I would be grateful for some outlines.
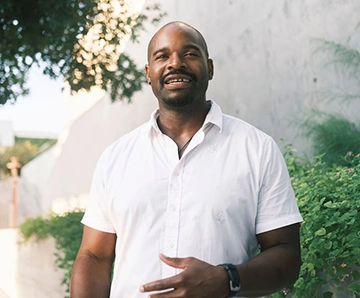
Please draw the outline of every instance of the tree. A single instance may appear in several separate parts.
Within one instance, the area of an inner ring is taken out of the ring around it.
[[[10,160],[11,156],[14,156],[18,158],[20,163],[24,165],[56,143],[56,139],[32,139],[15,137],[15,142],[14,146],[10,147],[0,145],[0,180],[3,175],[6,177],[10,175],[10,171],[7,167],[7,164]]]
[[[44,65],[43,73],[52,78],[62,77],[69,83],[71,90],[75,92],[81,89],[89,90],[94,86],[98,86],[105,90],[109,90],[112,101],[125,98],[129,100],[134,92],[140,90],[145,78],[143,73],[129,56],[121,53],[128,36],[133,40],[137,39],[139,31],[143,30],[146,22],[157,23],[164,14],[160,13],[160,5],[145,8],[145,14],[140,14],[133,13],[127,1],[121,0],[36,0],[32,1],[22,0],[0,0],[0,105],[9,102],[15,102],[20,95],[26,95],[29,91],[26,87],[27,74],[32,65]]]

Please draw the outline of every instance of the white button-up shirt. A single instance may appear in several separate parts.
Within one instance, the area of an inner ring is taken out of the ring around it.
[[[179,161],[176,143],[161,132],[156,121],[158,110],[153,113],[149,122],[124,136],[107,148],[101,157],[96,168],[87,209],[82,222],[91,228],[117,234],[115,266],[111,292],[111,297],[139,298],[147,295],[139,292],[139,288],[142,284],[177,274],[179,269],[174,269],[161,262],[158,257],[159,252],[171,257],[194,257],[214,265],[227,262],[237,264],[247,262],[254,257],[257,250],[257,234],[302,221],[294,196],[286,167],[281,153],[272,138],[242,120],[223,114],[219,106],[212,101],[212,106],[201,129],[195,134]]]

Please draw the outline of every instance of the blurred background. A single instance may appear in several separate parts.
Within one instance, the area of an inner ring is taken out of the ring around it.
[[[24,0],[15,10],[15,1],[7,0],[0,9],[0,23],[2,27],[0,64],[0,179],[0,242],[5,244],[0,249],[0,277],[0,297],[63,297],[67,296],[72,263],[81,239],[81,226],[79,222],[88,197],[93,170],[102,151],[115,140],[148,120],[151,112],[157,107],[157,102],[145,80],[143,68],[146,63],[147,45],[153,33],[168,21],[181,20],[195,27],[204,35],[215,66],[215,75],[209,86],[208,97],[219,104],[224,112],[242,119],[272,136],[287,157],[295,156],[311,162],[315,156],[321,156],[324,168],[345,167],[352,176],[357,166],[345,158],[360,153],[360,2],[356,0],[330,1],[312,0],[296,1],[194,0],[88,1],[36,1],[38,10]],[[322,297],[353,297],[360,292],[359,287],[351,286],[357,277],[356,273],[344,287],[334,286],[327,280],[327,288],[315,285]],[[304,276],[314,270],[314,277],[323,274],[320,264],[318,269],[302,269]],[[287,159],[291,175],[295,164]],[[69,226],[77,228],[68,232]],[[316,297],[306,295],[296,297]],[[71,252],[65,250],[72,246]]]

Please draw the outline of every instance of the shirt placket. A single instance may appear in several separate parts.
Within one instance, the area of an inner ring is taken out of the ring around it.
[[[182,178],[183,168],[184,163],[180,161],[170,175],[168,191],[168,199],[166,213],[165,235],[164,242],[164,254],[170,257],[177,257],[178,253],[178,244],[180,225],[181,198],[182,188]],[[176,269],[169,266],[163,263],[163,268],[162,273],[163,277],[173,276],[176,272]]]
[[[168,196],[166,212],[165,234],[164,241],[163,252],[166,256],[173,257],[178,257],[179,245],[180,221],[182,197],[184,185],[183,184],[183,176],[186,163],[186,155],[204,139],[204,132],[200,130],[193,138],[185,152],[182,158],[178,161],[178,156],[174,154],[177,151],[172,151],[168,157],[170,162],[174,166],[169,178],[168,191]],[[173,268],[163,263],[162,264],[162,278],[170,277],[178,273],[179,269]]]

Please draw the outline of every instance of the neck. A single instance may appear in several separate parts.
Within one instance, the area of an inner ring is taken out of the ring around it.
[[[200,129],[203,124],[207,114],[210,108],[210,102],[203,101],[200,105],[195,106],[191,105],[177,109],[170,109],[159,104],[159,111],[158,124],[161,131],[172,139],[177,144],[179,148],[182,148],[187,141]]]

